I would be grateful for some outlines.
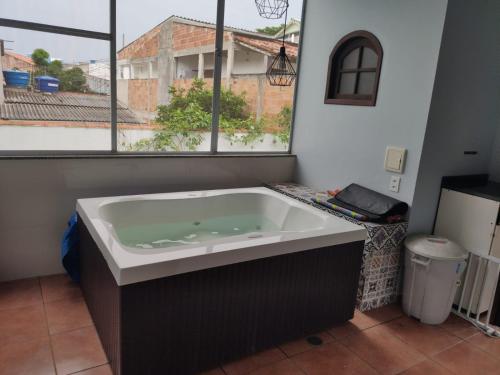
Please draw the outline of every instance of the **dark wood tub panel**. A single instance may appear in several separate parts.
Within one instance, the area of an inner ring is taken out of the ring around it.
[[[116,283],[103,256],[91,236],[80,217],[78,217],[78,224],[80,240],[80,251],[81,285],[82,291],[102,344],[114,373],[114,374],[121,374],[120,364],[121,344],[121,320],[120,289]]]
[[[80,224],[82,240],[82,285],[85,297],[115,374],[193,374],[294,339],[321,331],[352,318],[361,263],[363,241],[278,256],[214,268],[118,287],[102,256],[84,226]]]

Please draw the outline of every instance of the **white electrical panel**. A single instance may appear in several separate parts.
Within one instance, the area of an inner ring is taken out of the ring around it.
[[[392,146],[388,146],[386,150],[384,167],[388,171],[398,173],[403,173],[406,156],[406,149]]]

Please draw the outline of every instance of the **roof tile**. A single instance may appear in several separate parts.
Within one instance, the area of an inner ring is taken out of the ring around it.
[[[47,94],[17,90],[5,89],[5,103],[0,105],[0,119],[5,120],[63,121],[88,122],[110,122],[110,100],[109,96],[90,94],[67,93],[61,92],[54,94]],[[119,103],[117,114],[119,123],[133,123],[138,124],[142,122],[137,119],[133,112],[126,108]]]

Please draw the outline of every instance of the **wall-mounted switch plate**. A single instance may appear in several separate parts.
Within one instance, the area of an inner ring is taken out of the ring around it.
[[[384,165],[384,168],[388,171],[398,173],[403,173],[404,169],[405,162],[406,156],[406,149],[392,146],[388,146],[386,150]]]
[[[399,192],[401,177],[399,176],[391,176],[389,188],[390,191],[395,192]]]

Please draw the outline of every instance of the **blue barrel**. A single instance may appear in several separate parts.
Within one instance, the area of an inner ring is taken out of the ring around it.
[[[7,86],[26,88],[28,86],[30,78],[30,73],[26,71],[8,70],[4,70],[3,73],[5,81]]]
[[[49,76],[37,76],[39,77],[35,77],[35,83],[36,89],[40,90],[41,92],[54,93],[58,91],[59,89],[59,79]]]

